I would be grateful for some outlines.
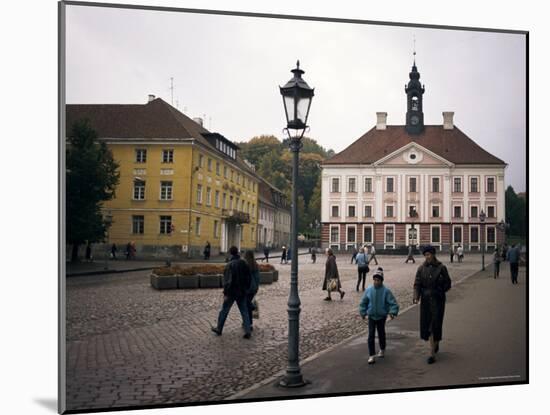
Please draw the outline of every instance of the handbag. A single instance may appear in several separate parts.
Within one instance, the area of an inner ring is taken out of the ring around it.
[[[328,280],[327,289],[327,291],[336,291],[338,288],[338,284],[337,279],[333,278],[332,278]]]

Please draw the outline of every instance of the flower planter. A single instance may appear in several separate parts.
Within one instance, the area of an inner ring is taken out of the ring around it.
[[[271,284],[273,281],[273,272],[271,271],[267,272],[260,272],[260,284]]]
[[[206,275],[200,274],[202,275],[198,275],[199,283],[199,287],[202,288],[221,288],[222,286],[222,274]]]
[[[150,280],[151,284],[154,288],[159,290],[168,289],[174,289],[178,288],[178,276],[176,275],[160,276],[153,273],[150,276]]]
[[[183,289],[194,289],[199,288],[199,275],[178,275],[177,278],[177,284],[178,288]]]

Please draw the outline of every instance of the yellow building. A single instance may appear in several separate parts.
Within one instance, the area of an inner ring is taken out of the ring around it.
[[[198,118],[195,122],[161,99],[150,96],[147,105],[67,105],[67,132],[77,119],[88,119],[100,140],[106,142],[120,166],[120,179],[115,198],[105,204],[104,211],[113,217],[108,237],[109,243],[116,243],[121,254],[129,241],[135,242],[138,257],[196,257],[202,255],[205,244],[210,241],[213,256],[219,252],[226,252],[233,244],[242,249],[255,249],[258,217],[258,179],[253,170],[238,154],[238,147],[220,134],[207,131]]]

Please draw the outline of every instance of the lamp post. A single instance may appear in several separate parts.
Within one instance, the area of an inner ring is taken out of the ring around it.
[[[307,128],[307,120],[312,99],[314,95],[314,89],[309,87],[302,77],[304,71],[300,69],[298,60],[295,68],[291,71],[294,76],[279,90],[282,96],[287,123],[287,127],[283,130],[289,135],[289,147],[293,154],[292,208],[291,213],[291,250],[296,259],[291,262],[291,272],[290,293],[288,301],[289,332],[288,339],[288,365],[285,377],[278,383],[283,387],[299,387],[306,384],[302,376],[299,361],[299,315],[301,310],[298,292],[298,277],[297,226],[298,217],[297,206],[297,190],[299,153],[302,146],[301,140]]]
[[[107,212],[104,218],[105,231],[106,235],[106,244],[105,261],[104,270],[108,270],[109,251],[109,229],[112,223],[112,216],[110,211],[107,211]]]
[[[481,237],[482,257],[482,271],[486,270],[485,269],[485,260],[484,256],[485,252],[485,243],[484,245],[485,240],[485,236],[483,224],[484,224],[486,218],[486,214],[482,209],[479,215],[479,219],[481,224],[481,233],[482,233]]]

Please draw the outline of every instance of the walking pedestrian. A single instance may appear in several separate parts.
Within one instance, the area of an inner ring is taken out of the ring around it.
[[[519,261],[520,257],[520,250],[516,243],[511,248],[507,250],[507,260],[510,264],[510,268],[512,284],[518,284]]]
[[[114,260],[116,260],[116,254],[118,251],[118,249],[115,243],[113,243],[111,247],[111,258]]]
[[[494,277],[494,279],[495,279],[499,277],[500,264],[502,257],[501,259],[501,254],[498,248],[499,247],[496,247],[493,256]]]
[[[354,246],[352,253],[351,262],[349,263],[353,264],[356,259],[356,258],[358,254],[358,250]]]
[[[285,263],[286,265],[287,261],[287,250],[285,245],[282,246],[281,262],[280,262],[281,264]]]
[[[249,267],[245,261],[240,258],[239,251],[236,246],[232,246],[229,251],[231,257],[224,270],[223,279],[223,289],[224,299],[221,310],[218,317],[217,326],[210,329],[217,335],[221,337],[225,322],[232,305],[236,302],[242,318],[245,332],[244,338],[248,340],[251,336],[250,319],[247,304],[247,294],[251,285],[251,275]]]
[[[311,250],[311,256],[312,264],[315,264],[316,263],[316,259],[317,251],[315,247],[312,247]]]
[[[289,247],[287,250],[286,258],[287,262],[292,262],[292,249]]]
[[[449,247],[450,261],[450,263],[453,263],[454,255],[454,250],[451,244]]]
[[[506,261],[507,259],[507,255],[509,248],[507,243],[504,243],[502,250],[502,255],[503,261]]]
[[[262,262],[265,261],[268,263],[269,263],[269,254],[270,250],[268,245],[265,245],[263,250],[264,254],[264,259],[262,259]]]
[[[211,252],[211,245],[209,241],[207,241],[203,251],[204,259],[205,260],[209,260]]]
[[[92,262],[93,259],[92,254],[91,243],[89,242],[87,242],[85,253],[85,258],[87,262]]]
[[[365,284],[366,276],[369,271],[368,262],[368,254],[365,253],[365,249],[361,248],[359,253],[356,258],[357,267],[358,273],[358,278],[356,286],[356,291],[359,291],[359,286],[362,281],[362,291],[365,291]]]
[[[376,250],[374,244],[373,245],[369,245],[369,250],[370,250],[369,254],[370,256],[369,263],[373,260],[375,261],[375,265],[378,265],[378,262],[376,256]]]
[[[126,260],[129,260],[131,256],[131,242],[128,242],[126,246],[125,257],[126,255]]]
[[[326,249],[327,260],[325,266],[325,276],[322,289],[327,291],[327,297],[323,300],[327,301],[331,301],[331,291],[339,291],[341,301],[346,293],[340,288],[342,288],[335,256],[334,255],[332,249],[328,248]]]
[[[369,353],[368,364],[375,364],[375,331],[378,332],[379,345],[380,349],[377,356],[381,358],[385,357],[386,339],[385,326],[388,314],[391,320],[396,317],[399,311],[399,306],[391,290],[384,286],[383,282],[384,278],[383,269],[379,266],[373,276],[373,285],[369,286],[363,295],[359,307],[359,313],[364,320],[368,315],[368,345]]]
[[[130,246],[130,259],[135,259],[136,255],[136,245],[134,241],[131,241]]]
[[[251,280],[249,289],[246,295],[248,312],[249,316],[250,324],[250,331],[254,330],[253,329],[253,311],[255,310],[254,299],[258,291],[260,283],[260,274],[258,265],[254,257],[254,252],[251,250],[247,250],[245,253],[245,260],[247,264],[250,271],[251,276]]]
[[[463,247],[459,244],[457,248],[458,261],[460,264],[463,260],[464,256]]]
[[[451,280],[445,265],[438,261],[435,255],[435,247],[428,245],[423,248],[423,254],[425,258],[425,262],[418,268],[415,278],[413,304],[420,302],[420,337],[426,341],[430,341],[431,352],[427,362],[432,365],[435,361],[435,355],[439,350],[439,343],[442,338],[442,330],[446,298],[446,293],[451,287]]]
[[[413,248],[411,244],[409,244],[408,249],[408,255],[406,260],[405,263],[408,263],[410,259],[413,263],[415,263],[415,260],[413,254]]]

